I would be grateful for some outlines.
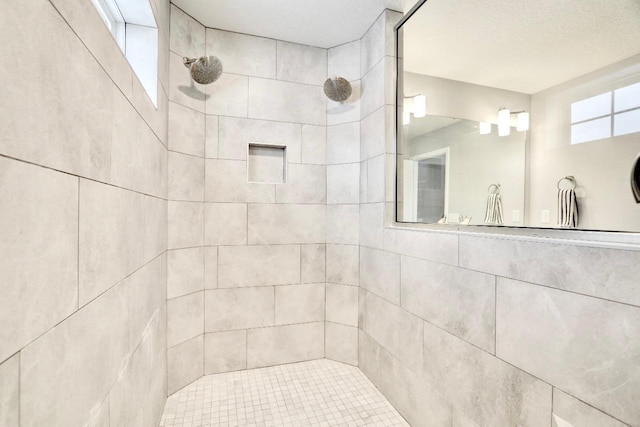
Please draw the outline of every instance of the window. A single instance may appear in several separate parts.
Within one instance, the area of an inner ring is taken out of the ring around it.
[[[640,132],[640,82],[613,91],[575,102],[571,104],[571,144],[576,144],[633,133]]]
[[[91,0],[98,13],[128,61],[134,72],[153,103],[157,108],[157,73],[158,51],[158,31],[153,12],[148,0]]]

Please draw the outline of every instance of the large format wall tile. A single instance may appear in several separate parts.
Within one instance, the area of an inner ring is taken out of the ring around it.
[[[355,122],[327,127],[327,164],[359,163],[360,159],[360,126],[359,122]]]
[[[196,202],[180,202],[168,201],[168,249],[185,248],[202,246],[204,242],[204,204]]]
[[[585,427],[627,427],[627,425],[570,396],[556,388],[553,388],[553,420],[552,427],[570,427],[574,426]]]
[[[365,247],[361,247],[360,254],[360,286],[365,289],[397,305],[400,305],[400,255]]]
[[[453,233],[443,233],[425,232],[412,230],[394,229],[389,228],[384,230],[384,246],[386,250],[404,255],[451,265],[457,266],[458,256],[458,236]]]
[[[173,102],[169,102],[168,123],[168,146],[170,150],[201,157],[204,157],[205,151],[205,114]]]
[[[326,121],[325,107],[326,103],[322,87],[272,80],[256,78],[249,78],[249,117],[251,118],[317,125],[324,125]]]
[[[349,286],[327,283],[326,288],[326,321],[337,323],[358,327],[358,300],[359,288],[355,286]]]
[[[167,267],[165,255],[161,255],[138,270],[123,281],[123,285],[126,289],[128,315],[129,345],[130,352],[133,352],[150,329],[150,323],[152,319],[162,318],[161,326],[162,330],[155,332],[163,336],[162,352],[166,346],[166,324],[165,320],[166,302],[166,275]]]
[[[111,147],[111,184],[121,187],[130,189],[159,197],[166,197],[167,185],[167,150],[154,133],[140,118],[138,113],[117,88],[112,89],[113,97],[113,125],[111,131],[112,138]]]
[[[106,406],[110,407],[108,425],[121,426],[152,426],[157,424],[161,417],[166,397],[166,378],[165,344],[161,330],[163,321],[157,317],[150,322],[150,329],[135,350],[111,391]],[[93,427],[93,423],[88,424]]]
[[[361,75],[363,76],[371,70],[386,54],[385,43],[386,30],[385,25],[385,13],[383,12],[376,20],[361,39],[360,60]]]
[[[497,297],[497,355],[508,362],[564,390],[572,395],[621,420],[632,424],[640,419],[640,366],[637,362],[640,358],[640,308],[615,303],[507,279],[500,278],[498,282]]]
[[[358,365],[358,328],[330,322],[325,322],[325,357],[329,359],[356,366]]]
[[[205,45],[205,27],[197,21],[172,4],[170,14],[170,50],[179,55],[192,58],[198,58],[204,55]]]
[[[192,382],[199,378],[203,375],[204,355],[204,341],[203,336],[198,336],[177,346],[168,349],[167,353],[168,375],[168,395],[172,394]]]
[[[248,77],[242,75],[223,73],[219,79],[215,82],[206,86],[206,113],[209,115],[217,115],[241,117],[247,117]]]
[[[381,348],[379,344],[360,329],[358,335],[358,366],[362,371],[372,382],[375,386],[380,387],[381,365],[380,356],[381,358]]]
[[[213,332],[243,329],[257,327],[270,326],[274,324],[274,287],[258,287],[256,288],[244,288],[209,290],[205,291],[205,332]]]
[[[207,55],[214,55],[222,61],[225,72],[276,79],[276,40],[265,38],[207,28],[206,33],[206,47]]]
[[[360,245],[371,248],[384,249],[385,245],[384,212],[384,203],[372,203],[370,204],[360,204],[359,233],[359,237]]]
[[[144,199],[140,194],[87,180],[80,180],[79,231],[79,302],[81,307],[131,273],[143,263],[144,219]]]
[[[386,155],[383,154],[367,161],[367,203],[384,202],[385,200],[385,176],[393,176],[393,173],[385,173],[386,161]]]
[[[204,248],[198,246],[197,248],[181,249],[168,251],[167,256],[167,298],[169,299],[199,291],[204,290]]]
[[[287,81],[302,83],[319,86],[323,84],[327,74],[327,50],[320,48],[281,41],[277,41],[277,79]]]
[[[301,153],[301,162],[307,164],[326,164],[326,126],[302,125],[301,144],[302,144]]]
[[[0,127],[3,131],[0,141],[0,153],[9,156],[93,179],[108,181],[110,174],[110,154],[112,115],[112,95],[113,82],[72,31],[51,3],[42,1],[23,2],[18,0],[11,0],[3,3],[5,11],[0,18],[0,38],[3,42],[3,58],[13,58],[10,66],[0,67],[0,79],[3,83],[2,103],[6,106],[0,118]]]
[[[144,232],[145,236],[143,245],[144,261],[148,262],[167,250],[168,216],[167,218],[168,204],[167,200],[149,196],[144,196],[144,211],[145,221]]]
[[[359,163],[353,163],[349,164],[344,164],[327,166],[327,204],[355,204],[359,203],[359,185],[360,167]]]
[[[452,409],[450,403],[412,371],[405,366],[397,359],[383,349],[380,355],[380,373],[379,388],[392,405],[406,418],[413,427],[447,427],[452,425]]]
[[[249,369],[254,368],[316,359],[324,357],[324,322],[270,327],[269,328],[249,329],[247,337],[247,363]]]
[[[275,291],[275,324],[278,325],[315,322],[324,320],[325,288],[324,282],[316,284],[303,284],[283,286],[276,286]]]
[[[102,401],[117,378],[121,364],[129,351],[126,296],[124,286],[118,285],[96,299],[21,351],[21,368],[21,426],[69,425],[73,426],[86,424],[92,410]]]
[[[460,240],[460,266],[510,278],[631,304],[640,306],[640,293],[637,286],[640,273],[640,252],[632,251],[519,241],[490,238],[468,237],[462,236]]]
[[[185,201],[204,201],[204,159],[198,157],[172,152],[168,152],[168,197],[170,200]]]
[[[4,201],[0,206],[0,274],[3,283],[0,301],[0,361],[4,360],[76,310],[78,304],[77,253],[78,231],[78,178],[10,159],[0,158],[0,200]]]
[[[300,282],[300,246],[294,245],[267,245],[263,246],[222,246],[218,248],[218,288],[244,287],[263,286],[283,284],[294,284]]]
[[[171,299],[167,301],[167,346],[171,347],[203,334],[204,314],[204,297],[203,292],[198,292]]]
[[[376,64],[361,80],[361,105],[360,112],[362,118],[365,118],[370,114],[385,105],[385,65],[387,61],[383,59]]]
[[[249,143],[271,144],[286,147],[286,158],[288,162],[300,163],[301,153],[301,128],[299,124],[287,123],[231,117],[220,117],[219,124],[218,158],[225,159],[246,160],[247,156]]]
[[[17,354],[0,365],[0,425],[10,427],[19,426],[19,413],[20,409],[19,404],[20,368],[19,355]]]
[[[305,204],[326,204],[326,167],[322,165],[290,164],[288,166],[286,184],[276,185],[276,203]]]
[[[488,275],[445,265],[403,256],[401,260],[401,299],[403,308],[461,338],[491,353],[495,353],[495,277]]]
[[[361,76],[360,73],[360,52],[361,44],[360,39],[352,42],[347,43],[328,49],[328,77],[339,76],[351,81],[359,80]]]
[[[204,199],[208,202],[244,202],[273,203],[275,200],[275,185],[271,184],[264,184],[248,183],[247,168],[247,162],[234,160],[216,160],[210,159],[205,161],[206,170],[205,171],[206,181],[205,186],[206,190]]]
[[[218,158],[219,132],[219,117],[212,115],[205,115],[205,158]]]
[[[214,333],[207,333],[204,337],[204,375],[247,369],[246,353],[247,347],[246,330],[240,330],[234,331]]]
[[[412,369],[419,372],[422,362],[422,347],[423,321],[417,317],[386,301],[368,292],[366,298],[366,309],[365,332],[392,354]]]
[[[204,236],[205,245],[242,245],[247,243],[247,205],[243,203],[205,203],[205,238]]]
[[[387,124],[393,123],[393,115],[387,114],[387,107],[380,107],[360,122],[361,147],[360,145],[361,160],[367,160],[386,153],[386,140],[387,132],[385,128]]]
[[[325,281],[326,263],[326,258],[325,245],[321,244],[313,244],[309,245],[301,245],[301,262],[300,260],[301,272],[300,276],[301,280],[301,283],[319,283]]]
[[[350,204],[348,205],[328,205],[327,210],[326,243],[349,244],[357,245],[359,242],[359,204]]]
[[[480,425],[503,426],[509,425],[548,426],[551,414],[551,387],[538,379],[467,343],[430,324],[424,322],[424,360],[423,371],[426,381],[438,390],[455,405],[459,407]]]
[[[358,286],[359,274],[359,247],[354,245],[326,245],[326,271],[327,281],[334,283],[354,286]]]
[[[289,205],[249,204],[248,221],[249,244],[285,244],[308,243],[324,243],[325,237],[325,205]]]

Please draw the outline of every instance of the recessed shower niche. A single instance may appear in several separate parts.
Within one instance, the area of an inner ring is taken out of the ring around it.
[[[249,143],[248,147],[247,174],[248,183],[256,183],[282,184],[286,183],[286,147],[271,144]]]

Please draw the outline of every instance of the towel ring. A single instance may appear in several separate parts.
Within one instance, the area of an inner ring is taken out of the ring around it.
[[[577,186],[577,183],[574,177],[575,176],[567,176],[562,178],[558,181],[557,186],[558,190],[561,190],[560,185],[562,181],[566,180],[570,182],[572,186],[571,190],[575,190]]]
[[[500,184],[491,184],[488,188],[487,190],[489,194],[499,194],[500,192]],[[492,188],[495,188],[495,191],[491,192]]]

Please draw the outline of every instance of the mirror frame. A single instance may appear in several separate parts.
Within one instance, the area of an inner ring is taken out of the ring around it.
[[[449,224],[433,224],[414,222],[400,221],[398,217],[398,146],[402,139],[401,112],[399,108],[403,95],[403,72],[399,58],[400,46],[400,28],[429,0],[418,0],[415,5],[411,8],[393,28],[395,53],[395,88],[396,92],[395,109],[395,135],[394,172],[393,177],[394,181],[393,222],[392,227],[399,229],[411,229],[427,231],[463,234],[468,234],[478,236],[507,238],[509,239],[571,245],[607,248],[640,251],[640,232],[632,232],[609,230],[599,230],[565,229],[523,226],[496,225],[482,224],[467,225]]]

